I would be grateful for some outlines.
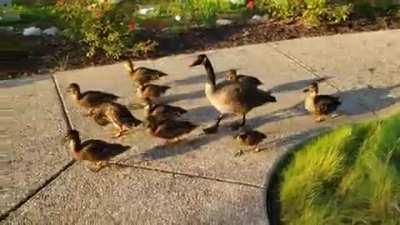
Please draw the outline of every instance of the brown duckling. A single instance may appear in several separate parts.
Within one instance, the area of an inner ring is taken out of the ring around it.
[[[96,172],[100,170],[104,166],[108,165],[109,160],[114,156],[121,153],[130,148],[130,146],[125,146],[118,144],[108,143],[104,141],[92,139],[81,142],[80,136],[78,130],[69,130],[63,141],[68,143],[71,151],[75,159],[81,161],[87,161],[91,162],[95,164],[96,168],[89,167],[89,169]]]
[[[68,92],[78,104],[83,107],[89,109],[89,111],[88,115],[92,113],[91,112],[93,108],[98,106],[103,103],[115,101],[121,97],[118,96],[113,94],[100,91],[86,91],[82,93],[78,84],[74,83],[72,83],[68,86],[67,90],[67,94]]]
[[[248,146],[256,146],[261,142],[267,137],[264,133],[254,130],[247,130],[238,134],[235,138],[238,141],[242,144]]]
[[[303,90],[304,93],[308,93],[305,99],[305,109],[311,113],[316,117],[314,121],[319,122],[324,121],[327,116],[335,111],[341,105],[341,101],[339,97],[334,96],[330,95],[318,95],[319,91],[318,84],[317,82],[312,82],[309,86],[309,87]]]
[[[125,64],[125,66],[129,72],[129,74],[131,78],[135,83],[139,85],[143,85],[152,81],[155,80],[159,79],[161,77],[167,76],[167,74],[158,70],[156,70],[144,67],[140,67],[134,68],[134,64],[132,60],[128,60]]]
[[[130,128],[135,127],[141,124],[142,122],[134,117],[128,109],[127,107],[121,104],[113,102],[107,102],[109,103],[104,103],[97,107],[93,109],[92,113],[93,119],[94,117],[95,122],[101,126],[105,126],[109,123],[112,123],[118,130],[114,137],[119,137]]]
[[[252,85],[258,86],[264,84],[257,78],[252,76],[244,75],[239,75],[237,74],[237,70],[232,69],[230,70],[229,70],[226,76],[226,80],[234,81],[239,82],[247,82],[250,84],[254,84]]]
[[[180,107],[166,104],[150,104],[146,106],[146,114],[149,116],[153,116],[161,118],[169,118],[171,119],[179,117],[183,114],[187,113],[187,110],[184,109]]]
[[[161,138],[167,141],[171,140],[175,141],[180,137],[185,134],[189,133],[195,129],[198,126],[188,121],[169,119],[160,119],[156,117],[152,116],[148,116],[144,124],[147,129],[147,131],[151,134],[156,137]]]
[[[166,93],[167,90],[171,88],[168,86],[159,85],[153,84],[144,84],[146,85],[139,86],[137,89],[137,96],[143,99],[148,103],[152,102],[155,99]]]
[[[210,61],[205,54],[200,54],[197,58],[190,66],[204,65],[207,73],[207,82],[205,86],[205,92],[206,96],[210,102],[220,113],[218,118],[214,125],[203,130],[206,133],[215,133],[218,129],[220,121],[229,114],[242,115],[242,123],[232,125],[232,129],[236,130],[245,125],[247,113],[254,108],[265,104],[269,102],[276,102],[276,98],[269,92],[261,90],[247,82],[239,82],[227,80],[217,83],[216,80],[214,70]]]

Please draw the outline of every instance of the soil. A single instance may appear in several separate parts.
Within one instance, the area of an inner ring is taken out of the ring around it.
[[[169,34],[165,32],[155,31],[142,31],[137,34],[138,41],[143,41],[151,39],[156,41],[160,44],[155,51],[147,54],[127,55],[123,55],[120,60],[124,60],[128,58],[132,58],[136,60],[161,57],[171,54],[187,53],[204,50],[267,42],[285,40],[303,37],[308,37],[357,32],[391,29],[400,29],[400,18],[397,16],[382,16],[375,19],[358,18],[354,17],[343,23],[334,25],[327,24],[323,24],[318,27],[309,27],[296,20],[292,21],[273,21],[243,24],[239,24],[214,28],[195,28],[179,34]],[[28,48],[5,50],[0,44],[0,79],[7,79],[22,75],[38,74],[61,70],[75,69],[95,65],[101,65],[115,63],[116,60],[111,59],[102,54],[98,54],[91,58],[86,58],[84,46],[59,38],[45,37],[37,37],[33,38],[20,36],[16,37],[10,34],[4,34],[0,31],[0,36],[7,37],[3,40],[16,41],[23,43],[29,43]]]

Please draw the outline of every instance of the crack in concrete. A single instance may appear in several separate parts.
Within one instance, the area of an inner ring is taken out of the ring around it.
[[[0,216],[0,222],[4,220],[13,212],[17,210],[28,201],[42,190],[53,181],[60,175],[69,168],[75,163],[75,159],[72,159],[58,171],[49,178],[42,183],[39,187],[35,189],[30,191],[27,196],[26,196],[20,201],[11,208],[1,215]],[[52,77],[53,82],[61,107],[61,112],[65,121],[66,125],[68,129],[71,129],[71,123],[68,116],[67,117],[66,109],[58,84],[55,79],[53,74],[51,77]]]
[[[75,160],[72,160],[70,161],[56,173],[52,175],[49,179],[45,180],[37,189],[33,190],[25,197],[19,202],[11,208],[4,213],[5,214],[0,215],[0,222],[4,220],[13,212],[17,210],[23,205],[27,202],[38,193],[42,190],[49,184],[53,181],[62,173],[67,170],[70,166],[74,164]]]
[[[238,185],[255,188],[260,189],[267,189],[263,186],[257,185],[238,181],[232,180],[221,179],[221,178],[205,176],[187,173],[183,172],[179,172],[170,170],[162,169],[155,167],[144,166],[131,164],[115,163],[110,163],[111,167],[113,165],[120,167],[124,167],[137,169],[156,172],[167,174],[184,176],[186,177],[200,179],[219,182],[224,183]]]
[[[281,51],[276,43],[269,43],[268,45],[278,53],[285,57],[290,61],[296,65],[297,65],[309,72],[317,78],[322,78],[324,77],[319,74],[317,72],[313,67],[309,66],[303,62],[299,59],[294,56],[288,54],[283,51]],[[360,106],[369,111],[375,116],[377,116],[377,114],[374,109],[372,109],[366,105],[362,103],[362,100],[358,97],[356,98],[360,101],[357,101],[357,102]],[[344,92],[341,89],[334,84],[328,80],[326,81],[325,81],[328,85],[335,89],[340,93],[340,92]]]

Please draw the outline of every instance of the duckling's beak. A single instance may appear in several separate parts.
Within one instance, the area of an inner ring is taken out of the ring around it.
[[[188,66],[191,67],[197,66],[202,64],[203,60],[204,59],[199,58],[197,59],[193,62],[193,63]]]
[[[304,88],[302,92],[305,93],[309,92],[309,88],[306,88],[305,90]]]

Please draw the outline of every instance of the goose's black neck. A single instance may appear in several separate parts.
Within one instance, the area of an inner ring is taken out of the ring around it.
[[[215,86],[215,75],[213,67],[209,59],[207,58],[205,61],[204,66],[206,70],[207,74],[207,82],[213,86]]]

